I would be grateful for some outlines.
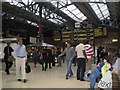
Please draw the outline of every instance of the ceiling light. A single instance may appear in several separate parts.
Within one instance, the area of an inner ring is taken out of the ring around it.
[[[112,39],[112,42],[118,42],[118,40],[116,39]]]

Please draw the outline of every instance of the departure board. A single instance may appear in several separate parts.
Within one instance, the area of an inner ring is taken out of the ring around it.
[[[73,39],[74,41],[81,40],[90,40],[94,39],[94,36],[93,29],[76,29],[75,28],[74,32],[73,36],[74,35]]]
[[[73,37],[72,36],[73,32],[72,34],[72,31],[63,31],[62,34],[62,40],[65,41],[71,41]]]
[[[107,31],[105,27],[103,28],[98,28],[94,29],[94,37],[98,37],[105,36],[107,35]]]
[[[54,31],[53,35],[54,41],[61,41],[61,32],[59,31]]]
[[[89,29],[81,29],[77,28],[73,30],[68,30],[60,32],[61,31],[55,31],[54,34],[54,41],[65,41],[63,42],[72,41],[89,40],[92,40],[97,37],[104,36],[108,35],[107,34],[107,31],[105,27],[103,28]]]
[[[93,29],[74,29],[74,31],[63,31],[62,34],[62,40],[65,41],[72,41],[85,40],[90,40],[94,39],[94,36]]]

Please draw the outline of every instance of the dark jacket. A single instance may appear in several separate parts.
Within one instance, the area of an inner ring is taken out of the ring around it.
[[[46,62],[47,59],[47,61],[51,59],[52,58],[52,54],[51,50],[47,49],[44,49],[43,54],[42,52],[43,56],[43,58]]]
[[[4,49],[4,60],[7,61],[8,57],[11,56],[13,51],[14,51],[11,46],[6,46]]]
[[[33,54],[32,58],[33,56],[33,60],[40,60],[40,56],[39,51],[34,51]]]

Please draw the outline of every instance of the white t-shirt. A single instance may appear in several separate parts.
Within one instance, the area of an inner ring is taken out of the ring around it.
[[[85,50],[84,46],[85,47],[81,42],[80,44],[76,46],[76,50],[75,50],[77,53],[77,58],[85,58],[84,53],[83,55],[83,50]]]

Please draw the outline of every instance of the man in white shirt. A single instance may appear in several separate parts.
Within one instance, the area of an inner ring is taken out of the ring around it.
[[[79,45],[76,46],[76,51],[75,49],[77,56],[77,80],[85,81],[84,80],[83,78],[84,76],[85,69],[87,57],[85,51],[85,47],[83,43],[83,42],[82,40],[79,44]]]
[[[15,46],[16,60],[16,71],[17,79],[18,81],[22,81],[22,79],[25,84],[26,82],[26,76],[25,65],[27,58],[27,53],[26,48],[23,44],[23,42],[22,38],[19,38],[18,41],[18,43],[16,47]]]

